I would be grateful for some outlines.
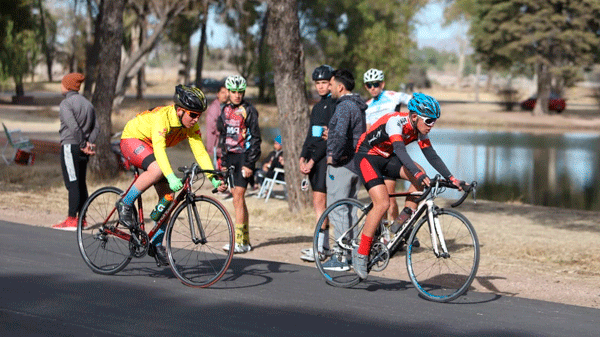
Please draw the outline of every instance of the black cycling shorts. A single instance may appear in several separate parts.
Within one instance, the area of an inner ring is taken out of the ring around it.
[[[319,162],[315,163],[313,167],[308,176],[310,181],[312,190],[318,192],[326,193],[327,191],[326,187],[327,165],[327,157],[323,157]]]
[[[234,187],[240,187],[247,188],[248,184],[253,177],[253,175],[249,175],[251,176],[245,179],[242,175],[242,166],[244,166],[245,160],[245,154],[241,154],[231,153],[228,152],[226,156],[227,156],[226,161],[228,166],[235,166],[232,174]],[[254,170],[251,166],[250,169]]]
[[[400,171],[402,165],[398,157],[394,156],[387,158],[381,156],[356,153],[354,160],[357,162],[360,170],[360,175],[364,185],[367,190],[375,186],[384,184],[384,180],[393,179],[400,179]]]

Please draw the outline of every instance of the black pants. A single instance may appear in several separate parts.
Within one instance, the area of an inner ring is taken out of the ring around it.
[[[83,206],[88,196],[86,181],[86,172],[89,156],[83,153],[77,144],[65,144],[61,146],[61,151],[60,156],[64,182],[68,191],[69,203],[68,216],[73,217],[77,217]]]

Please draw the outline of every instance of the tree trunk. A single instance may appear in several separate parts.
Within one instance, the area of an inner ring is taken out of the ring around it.
[[[190,79],[191,77],[190,75],[192,62],[191,57],[192,59],[191,48],[191,40],[189,40],[186,47],[181,51],[181,56],[182,60],[181,62],[183,66],[182,72],[182,84],[187,85],[190,83]]]
[[[41,36],[42,42],[42,48],[44,53],[47,66],[47,73],[49,82],[52,82],[52,64],[53,60],[51,47],[48,44],[47,35],[47,31],[45,21],[45,12],[42,4],[42,0],[38,0],[38,8],[40,12],[40,29],[42,37]]]
[[[145,76],[145,62],[137,73],[136,97],[137,101],[143,99],[144,95],[144,91],[146,87],[145,84],[146,77]],[[139,21],[139,25],[136,38],[131,44],[136,44],[135,49],[143,43],[146,32],[146,28],[147,24],[145,15],[141,15]]]
[[[23,78],[16,78],[16,77],[14,78],[15,82],[15,92],[17,99],[19,99],[25,95],[24,92]]]
[[[196,60],[196,68],[195,83],[197,88],[202,88],[202,74],[203,66],[204,50],[207,42],[206,33],[208,10],[203,13],[203,17],[201,25],[201,35],[198,48],[198,52]]]
[[[480,102],[480,95],[479,97],[480,91],[480,87],[481,67],[481,63],[477,63],[476,69],[475,84],[474,82],[475,90],[475,102],[478,103]]]
[[[97,80],[92,101],[101,127],[101,131],[97,141],[97,155],[92,157],[90,164],[91,171],[95,173],[101,178],[107,178],[116,176],[118,172],[116,158],[112,152],[110,146],[110,142],[112,130],[111,116],[113,100],[115,96],[115,89],[120,67],[122,42],[123,36],[123,12],[126,0],[113,0],[104,2],[101,8],[103,19],[103,24],[97,32],[101,47],[99,51],[98,59],[103,61],[98,64],[98,74],[102,74]]]
[[[462,87],[463,77],[463,75],[465,64],[466,54],[465,56],[466,44],[466,40],[461,37],[462,38],[458,38],[459,46],[459,57],[458,62],[457,79],[456,86],[459,91]]]
[[[268,66],[267,64],[266,45],[265,41],[266,39],[268,22],[269,10],[267,10],[264,15],[264,17],[261,26],[261,33],[258,45],[258,49],[257,54],[258,56],[257,69],[259,80],[258,86],[259,92],[258,97],[259,101],[265,101],[265,90],[267,83],[267,78],[266,74]]]
[[[298,6],[296,0],[268,0],[268,8],[270,12],[268,34],[268,40],[271,50],[271,58],[274,69],[275,92],[276,96],[281,134],[284,140],[285,176],[288,194],[288,205],[291,212],[297,212],[309,206],[309,195],[300,191],[301,176],[298,159],[300,155],[303,141],[309,122],[309,110],[304,81],[305,76],[303,50],[299,30]]]
[[[548,104],[550,93],[551,79],[551,75],[549,70],[549,66],[544,64],[540,62],[536,66],[536,71],[538,75],[537,88],[537,100],[533,112],[532,112],[534,116],[540,116],[548,113]]]
[[[98,33],[102,24],[102,20],[103,14],[101,9],[103,8],[104,0],[100,0],[99,5],[100,11],[94,19],[91,9],[92,3],[88,0],[87,6],[88,10],[88,17],[90,22],[93,22],[93,30],[91,24],[88,28],[88,40],[86,44],[86,65],[84,85],[84,90],[83,95],[90,100],[92,97],[92,89],[97,77],[97,69],[98,57],[100,46],[100,38]]]
[[[139,100],[143,99],[145,86],[145,67],[143,67],[138,71],[137,78],[137,88],[136,99]]]

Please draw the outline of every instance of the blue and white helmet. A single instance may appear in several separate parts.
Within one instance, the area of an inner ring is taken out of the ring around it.
[[[383,71],[373,68],[365,72],[363,77],[363,81],[364,83],[375,82],[379,82],[384,81],[384,75]]]
[[[441,116],[441,110],[438,101],[434,98],[428,95],[421,93],[415,92],[413,95],[412,99],[409,101],[408,106],[409,111],[413,112],[421,116],[437,119]]]

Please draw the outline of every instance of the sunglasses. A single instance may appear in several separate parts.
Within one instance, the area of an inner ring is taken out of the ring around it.
[[[380,82],[370,82],[365,84],[367,87],[368,88],[370,89],[374,87],[374,88],[378,88],[380,86]]]
[[[428,117],[424,117],[419,115],[416,115],[422,119],[426,126],[433,126],[435,123],[437,119]]]
[[[195,119],[201,116],[201,113],[195,112],[189,110],[185,110],[186,112],[190,117],[190,118]]]

